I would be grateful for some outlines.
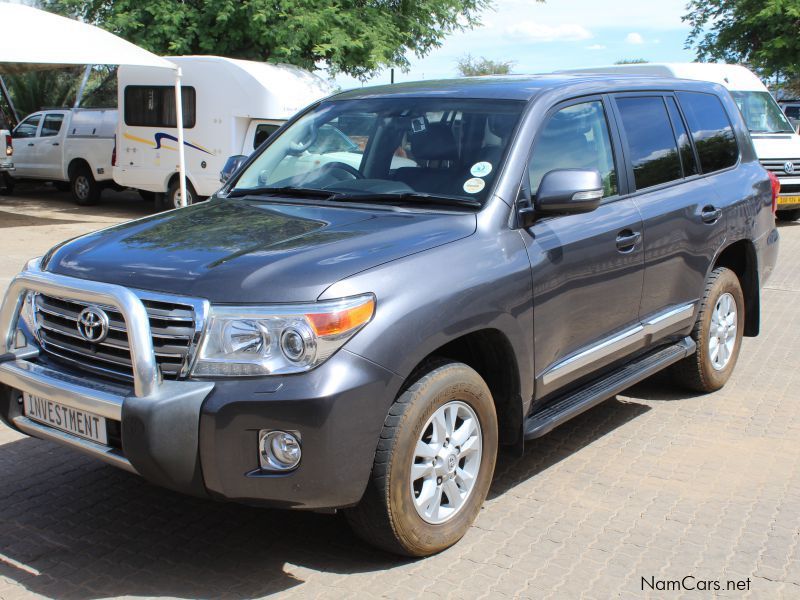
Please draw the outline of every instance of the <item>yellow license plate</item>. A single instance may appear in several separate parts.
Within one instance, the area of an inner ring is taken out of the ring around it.
[[[800,204],[800,196],[779,196],[777,199],[777,205],[786,204]]]

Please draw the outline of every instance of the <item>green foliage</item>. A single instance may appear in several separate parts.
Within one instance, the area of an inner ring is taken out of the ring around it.
[[[513,65],[513,61],[495,61],[482,57],[477,57],[473,58],[469,53],[457,60],[457,68],[459,75],[464,77],[488,75],[503,75],[510,74]]]
[[[20,118],[43,108],[70,107],[74,104],[75,97],[82,79],[84,67],[73,67],[65,69],[33,71],[3,76]],[[116,68],[94,67],[86,86],[81,106],[86,107],[113,107],[117,106],[116,89]]]
[[[721,60],[734,63],[745,63],[756,69],[763,77],[784,73],[795,79],[800,70],[800,0],[690,0],[687,6],[688,13],[682,18],[692,26],[687,41],[687,47],[695,47],[699,60]]]
[[[622,59],[614,62],[615,65],[640,64],[647,64],[649,61],[642,58],[635,58],[633,59]]]
[[[440,45],[445,36],[452,32],[470,28],[479,23],[478,13],[490,5],[491,0],[148,0],[42,0],[43,8],[94,23],[142,47],[161,55],[212,54],[262,61],[285,62],[312,69],[322,63],[334,73],[342,72],[364,79],[384,67],[397,66],[407,69],[409,52],[421,58]]]

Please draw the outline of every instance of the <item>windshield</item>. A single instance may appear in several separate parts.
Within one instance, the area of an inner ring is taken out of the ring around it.
[[[748,129],[753,133],[794,133],[793,128],[770,93],[765,91],[730,91],[743,116]]]
[[[287,188],[329,191],[337,197],[352,196],[385,200],[417,195],[483,202],[504,158],[512,135],[524,107],[524,102],[449,98],[405,98],[395,97],[328,101],[304,115],[273,140],[235,182],[235,192],[273,188]]]

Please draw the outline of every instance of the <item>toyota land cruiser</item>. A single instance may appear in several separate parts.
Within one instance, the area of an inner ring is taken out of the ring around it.
[[[237,169],[209,202],[129,222],[60,244],[28,265],[9,286],[0,315],[0,415],[12,429],[78,449],[165,487],[200,496],[297,509],[343,509],[354,529],[368,541],[392,552],[417,556],[438,552],[459,540],[475,519],[488,492],[499,445],[516,448],[661,369],[670,368],[677,383],[706,393],[723,387],[734,369],[743,337],[759,334],[759,291],[775,264],[778,246],[775,214],[778,185],[759,163],[739,111],[727,91],[717,84],[661,78],[596,75],[552,75],[425,82],[346,92],[315,103],[289,122]],[[346,160],[306,161],[323,128],[351,139]]]

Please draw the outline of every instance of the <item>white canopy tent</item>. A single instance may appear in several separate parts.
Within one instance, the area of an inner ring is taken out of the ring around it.
[[[175,71],[176,124],[178,131],[178,148],[181,201],[185,206],[186,198],[186,183],[183,120],[181,89],[181,71],[177,65],[97,27],[24,5],[0,2],[0,23],[6,24],[0,37],[0,75],[32,70],[40,70],[79,65],[122,65],[158,67]]]

